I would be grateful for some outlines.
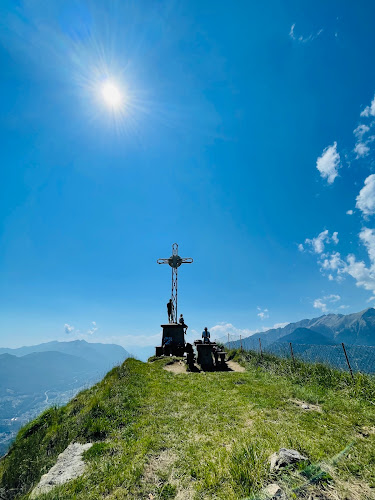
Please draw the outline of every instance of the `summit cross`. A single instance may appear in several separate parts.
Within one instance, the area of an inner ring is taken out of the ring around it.
[[[177,304],[178,295],[178,291],[177,287],[178,283],[178,268],[181,264],[188,263],[188,264],[193,263],[193,258],[181,258],[178,254],[178,244],[174,243],[172,246],[172,253],[171,257],[158,259],[157,262],[159,264],[168,264],[172,269],[172,289],[171,298],[173,306],[172,315],[172,323],[177,323],[177,310],[178,302]]]

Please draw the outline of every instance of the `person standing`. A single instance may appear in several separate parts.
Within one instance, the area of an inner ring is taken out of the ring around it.
[[[202,333],[203,344],[204,343],[210,343],[210,333],[207,328],[208,327],[205,327]]]
[[[173,305],[172,299],[170,299],[167,304],[168,320],[169,323],[172,323],[173,315],[174,306]]]

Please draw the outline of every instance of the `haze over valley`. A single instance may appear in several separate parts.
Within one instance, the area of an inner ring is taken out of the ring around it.
[[[27,346],[16,349],[0,348],[0,455],[4,454],[11,441],[20,427],[32,419],[47,407],[54,405],[62,405],[72,398],[80,390],[90,386],[99,380],[113,367],[123,362],[130,355],[125,349],[117,345],[90,343],[82,340],[69,342],[52,342],[31,346]]]

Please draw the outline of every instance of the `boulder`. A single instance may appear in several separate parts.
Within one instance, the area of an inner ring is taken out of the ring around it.
[[[297,451],[292,449],[280,448],[279,452],[272,455],[269,460],[270,462],[270,471],[276,471],[286,466],[295,464],[304,461],[308,461],[308,458],[304,456]]]
[[[274,483],[272,483],[262,490],[262,498],[265,500],[287,500],[287,498],[284,492],[278,484]]]

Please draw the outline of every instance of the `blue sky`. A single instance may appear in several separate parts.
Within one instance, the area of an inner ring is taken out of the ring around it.
[[[370,306],[375,292],[375,193],[374,158],[375,88],[373,2],[273,1],[256,2],[200,1],[80,1],[2,0],[0,7],[0,62],[2,70],[0,101],[1,158],[0,337],[1,346],[16,346],[56,339],[86,338],[92,341],[113,341],[128,346],[154,344],[166,317],[166,303],[170,294],[170,269],[156,264],[157,258],[170,256],[172,243],[178,241],[182,257],[193,257],[195,262],[179,272],[179,307],[192,331],[207,326],[217,334],[246,334],[278,324],[331,312],[350,313]],[[125,98],[120,112],[109,109],[100,97],[99,88],[108,77],[117,84]]]

